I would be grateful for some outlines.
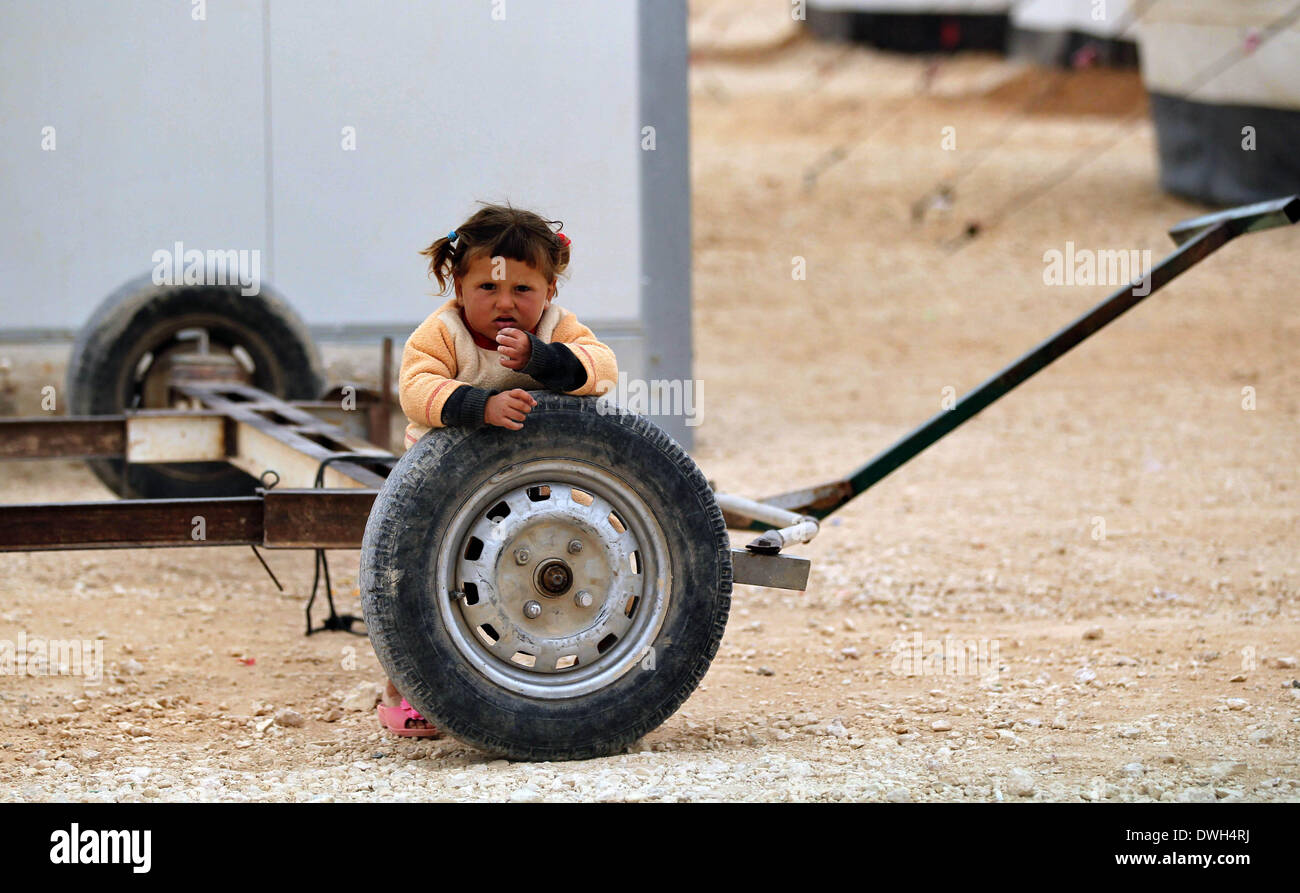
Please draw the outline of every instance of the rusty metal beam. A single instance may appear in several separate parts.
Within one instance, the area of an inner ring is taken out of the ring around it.
[[[127,500],[20,505],[0,505],[0,552],[119,548],[254,545],[284,549],[301,548],[360,549],[368,517],[378,491],[367,489],[273,489],[255,496],[200,499]],[[736,583],[794,590],[806,590],[810,566],[809,559],[785,555],[759,555],[732,549],[733,578]]]
[[[95,458],[115,457],[120,459],[126,450],[125,417],[121,415],[110,416],[30,417],[0,421],[0,459]]]
[[[122,500],[111,501],[8,505],[0,506],[0,551],[36,551],[70,549],[131,548],[173,546],[214,546],[261,544],[263,537],[263,501],[259,496],[200,499]]]
[[[233,433],[226,443],[227,461],[258,479],[267,470],[276,471],[281,486],[292,488],[312,487],[322,462],[329,461],[322,482],[325,487],[378,489],[382,486],[396,457],[284,401],[250,386],[226,383],[174,384],[173,390],[230,419],[233,424]],[[365,457],[358,460],[338,460],[344,453]]]
[[[372,489],[331,490],[327,489],[290,489],[277,487],[264,493],[265,504],[263,544],[269,548],[326,548],[347,549],[360,547],[371,508],[379,491]]]

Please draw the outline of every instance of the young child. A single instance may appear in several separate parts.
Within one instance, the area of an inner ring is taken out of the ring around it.
[[[546,389],[579,396],[605,394],[618,379],[615,354],[569,311],[553,304],[558,276],[568,267],[571,241],[537,213],[485,203],[485,206],[450,233],[420,252],[430,258],[429,268],[443,295],[451,283],[454,295],[428,317],[406,341],[399,376],[400,405],[409,420],[405,441],[408,449],[433,427],[493,425],[520,431],[536,401],[526,391]],[[397,735],[432,736],[439,733],[403,698],[390,681],[378,710],[382,722]]]

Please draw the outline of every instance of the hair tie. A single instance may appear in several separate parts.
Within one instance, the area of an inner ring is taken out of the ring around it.
[[[458,237],[457,231],[453,230],[447,234],[447,238],[449,242],[455,242]]]
[[[571,241],[568,236],[561,232],[556,234],[558,239],[560,240],[563,245],[567,247],[571,245]]]

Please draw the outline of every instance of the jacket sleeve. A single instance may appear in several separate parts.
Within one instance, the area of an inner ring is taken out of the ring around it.
[[[399,399],[403,412],[414,424],[435,428],[444,426],[442,415],[443,406],[455,391],[471,386],[455,379],[458,369],[453,340],[445,325],[434,314],[418,327],[408,339],[404,348],[399,375]]]
[[[612,349],[597,339],[593,332],[579,321],[573,312],[566,312],[552,333],[552,344],[561,344],[575,355],[587,375],[579,387],[564,392],[577,396],[605,394],[615,388],[618,378],[617,360]]]

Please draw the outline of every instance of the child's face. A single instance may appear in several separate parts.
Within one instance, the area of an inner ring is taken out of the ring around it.
[[[507,258],[494,259],[487,256],[480,256],[472,260],[465,275],[455,281],[456,295],[464,307],[466,317],[472,329],[493,340],[502,329],[510,327],[527,331],[534,328],[555,293],[555,285],[547,281],[536,268],[525,262]],[[493,278],[494,271],[499,278]]]

